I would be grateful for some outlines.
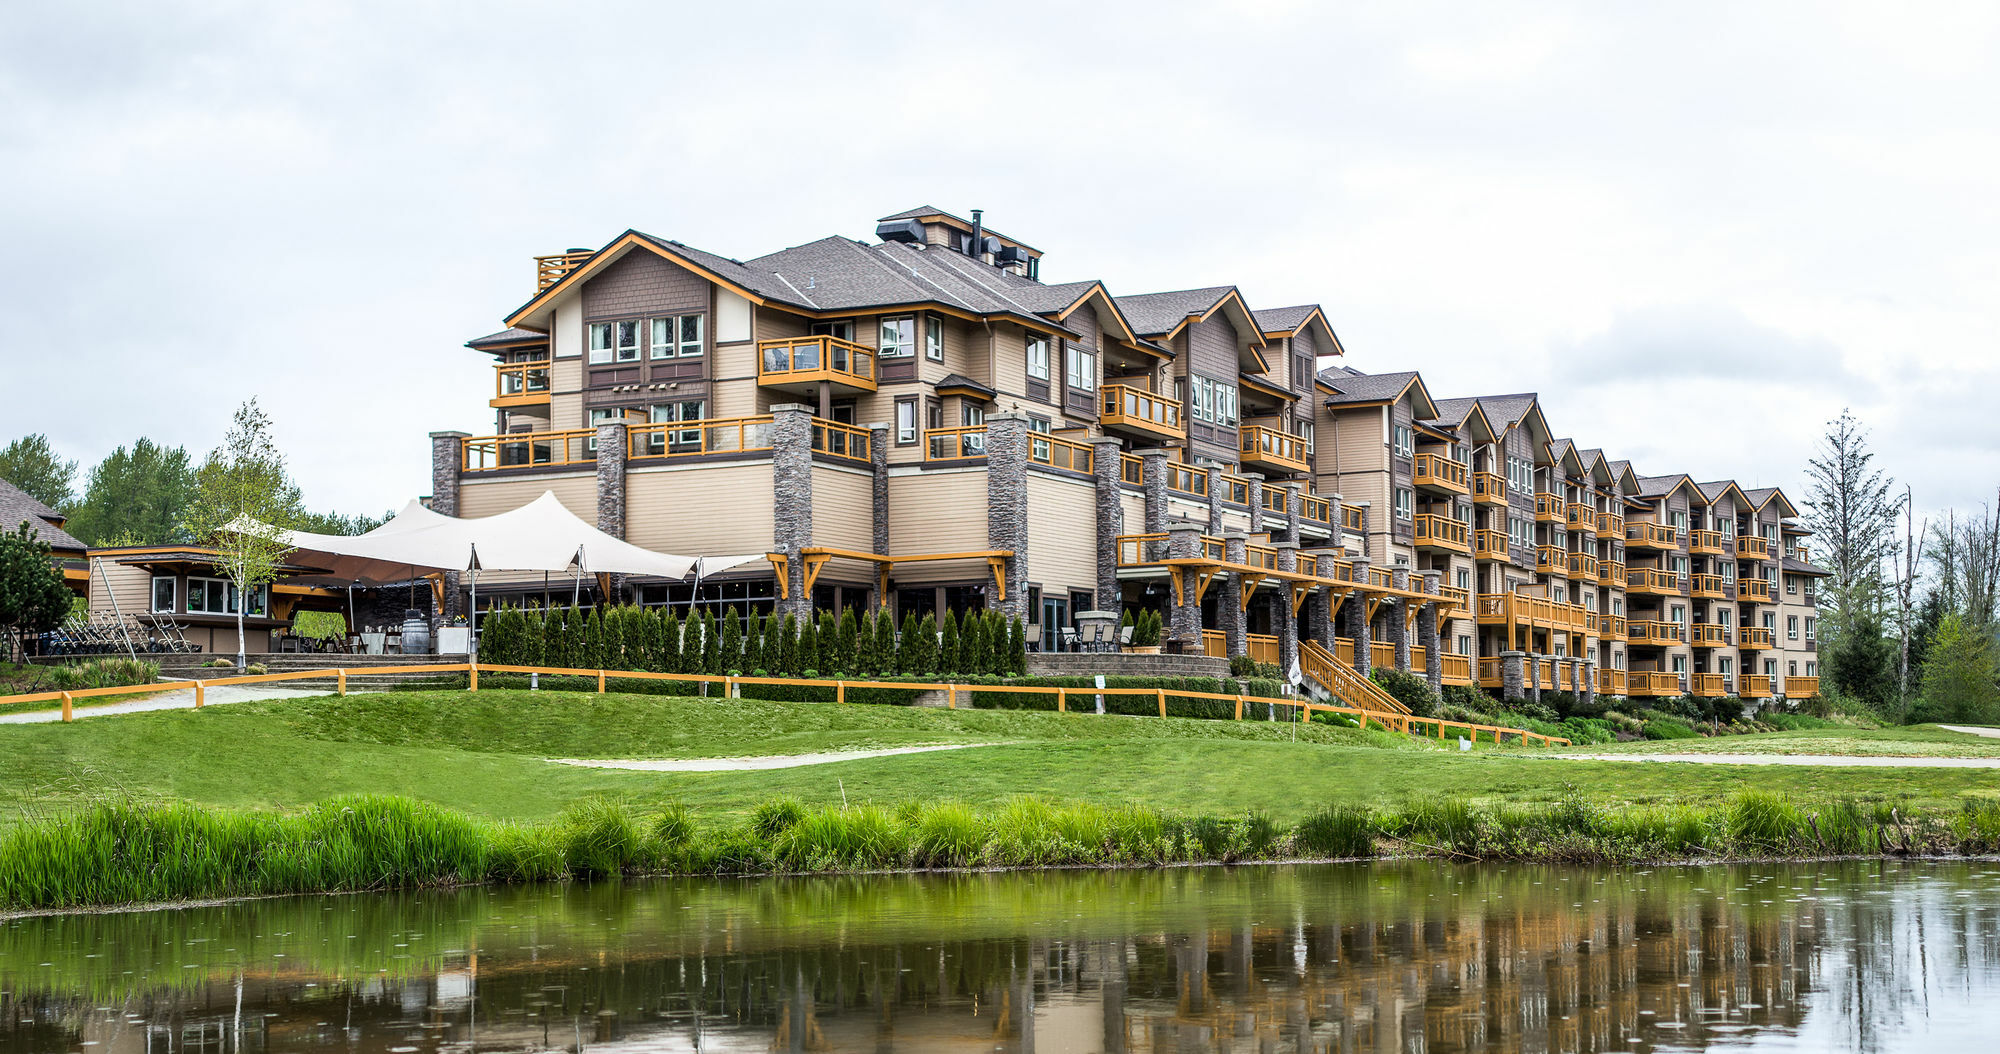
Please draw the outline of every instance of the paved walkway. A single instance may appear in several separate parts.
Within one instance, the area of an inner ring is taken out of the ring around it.
[[[581,767],[668,772],[724,772],[766,770],[823,764],[868,758],[970,748],[993,744],[953,744],[839,752],[814,753],[790,755],[736,757],[727,758],[611,760],[595,759],[548,759],[555,763]]]
[[[74,708],[74,717],[79,720],[103,716],[193,708],[194,690],[190,688],[170,691],[140,699],[99,702],[94,705],[86,705],[89,701],[80,701]],[[251,685],[242,687],[216,686],[206,688],[204,707],[259,700],[305,698],[334,694],[332,689],[306,689],[267,685]],[[0,714],[0,724],[59,722],[62,716],[59,708]],[[348,694],[360,694],[351,687]]]
[[[1948,731],[1969,734],[1985,738],[2000,738],[2000,727],[1965,726],[1957,725],[1939,725],[1938,727]]]
[[[1894,767],[2000,769],[2000,758],[1929,757],[1848,755],[1793,755],[1702,753],[1617,754],[1613,753],[1583,754],[1564,754],[1543,755],[1555,759],[1637,762],[1675,762],[1729,765],[1783,765],[1837,767]]]

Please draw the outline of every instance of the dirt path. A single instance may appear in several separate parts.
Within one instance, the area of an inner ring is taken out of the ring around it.
[[[860,759],[988,746],[994,744],[953,744],[805,754],[693,759],[648,759],[626,760],[586,759],[550,759],[553,763],[582,767],[668,772],[724,772],[766,770],[832,763]]]
[[[1973,735],[1985,738],[2000,738],[2000,727],[1990,727],[1951,725],[1938,725],[1937,727],[1949,731]]]
[[[1796,755],[1697,753],[1620,754],[1599,753],[1595,754],[1553,754],[1544,756],[1555,759],[1634,762],[1674,762],[1728,765],[1779,765],[1843,767],[2000,768],[2000,758],[1929,757],[1848,755]]]

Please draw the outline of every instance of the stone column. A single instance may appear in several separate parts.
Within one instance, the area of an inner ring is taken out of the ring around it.
[[[1208,499],[1208,533],[1212,535],[1220,535],[1224,533],[1223,528],[1221,485],[1222,470],[1220,466],[1211,465],[1206,468]]]
[[[872,474],[873,529],[872,534],[873,552],[883,555],[889,554],[890,536],[888,454],[891,441],[891,428],[887,422],[870,423],[870,462]]]
[[[460,483],[463,460],[463,441],[470,434],[460,431],[431,432],[433,477],[431,510],[454,518],[460,514]],[[450,618],[461,613],[458,572],[446,572],[445,578],[443,617]]]
[[[1100,439],[1093,443],[1093,461],[1096,505],[1096,602],[1098,608],[1115,612],[1122,610],[1122,591],[1117,575],[1117,537],[1124,532],[1121,487],[1121,447],[1117,439]]]
[[[1170,591],[1169,631],[1173,638],[1182,641],[1184,653],[1199,654],[1202,646],[1200,601],[1196,598],[1192,573],[1188,573],[1178,601]],[[1191,523],[1176,523],[1167,528],[1169,557],[1179,559],[1192,558],[1199,555],[1203,531],[1200,525]]]
[[[1167,481],[1167,467],[1172,455],[1169,451],[1155,448],[1138,451],[1143,467],[1143,487],[1145,516],[1144,533],[1160,533],[1168,530],[1167,521],[1168,500]]]
[[[1419,643],[1425,648],[1426,658],[1425,676],[1433,692],[1442,692],[1443,641],[1438,633],[1437,602],[1431,602],[1423,605],[1418,616]],[[1442,572],[1435,570],[1422,571],[1424,593],[1438,596]]]
[[[1243,477],[1248,480],[1247,494],[1249,513],[1249,533],[1255,534],[1265,531],[1265,514],[1262,504],[1264,485],[1264,477],[1257,473],[1245,473]]]
[[[1303,487],[1298,481],[1285,484],[1288,494],[1286,525],[1287,537],[1295,542],[1301,540],[1301,525],[1303,517],[1303,506],[1304,492]]]
[[[1218,602],[1220,627],[1225,634],[1226,654],[1232,658],[1247,653],[1243,584],[1240,575],[1233,571],[1224,571]],[[1234,564],[1244,564],[1247,559],[1247,536],[1236,531],[1224,534],[1225,560]],[[1211,473],[1211,484],[1215,478]]]
[[[1298,628],[1291,600],[1291,587],[1287,582],[1274,598],[1274,630],[1279,640],[1280,650],[1279,664],[1285,678],[1289,678],[1291,670],[1298,659]],[[1297,571],[1298,542],[1294,541],[1276,542],[1278,570],[1292,572]]]
[[[1390,617],[1387,629],[1390,641],[1395,647],[1395,668],[1402,672],[1410,672],[1412,665],[1409,634],[1410,601],[1399,597],[1385,606],[1390,608]],[[1391,570],[1391,583],[1396,589],[1410,589],[1410,574],[1407,568],[1398,567]]]
[[[803,548],[812,545],[813,531],[812,469],[811,452],[813,415],[805,404],[778,404],[771,407],[773,422],[771,430],[774,516],[773,549],[787,558],[785,587],[775,606],[777,614],[790,614],[803,621],[812,615],[812,599],[806,588]]]
[[[1531,651],[1526,654],[1526,660],[1529,665],[1528,692],[1528,698],[1536,702],[1540,701],[1543,688],[1540,664],[1539,660],[1545,656]]]
[[[986,451],[988,474],[988,548],[1010,550],[1015,554],[1005,560],[1006,597],[990,605],[1008,619],[1025,619],[1027,610],[1028,520],[1027,483],[1029,417],[1022,412],[1003,412],[986,417]]]
[[[1346,604],[1349,625],[1348,634],[1352,640],[1354,666],[1361,675],[1368,676],[1372,670],[1372,626],[1367,614],[1366,595],[1357,589],[1349,594]],[[1363,556],[1352,561],[1355,582],[1366,582],[1369,563],[1364,552]]]
[[[626,510],[626,473],[629,450],[627,425],[622,419],[601,423],[596,430],[597,449],[596,472],[596,516],[598,529],[619,539],[625,538]],[[625,575],[611,575],[610,580],[610,595],[603,599],[609,606],[622,602],[625,591]]]
[[[1595,703],[1597,692],[1596,686],[1598,669],[1594,659],[1586,662],[1584,671],[1585,685],[1580,695],[1580,701],[1586,708]]]
[[[1500,653],[1500,658],[1502,673],[1502,695],[1505,700],[1517,700],[1526,697],[1527,662],[1525,652],[1507,650]]]

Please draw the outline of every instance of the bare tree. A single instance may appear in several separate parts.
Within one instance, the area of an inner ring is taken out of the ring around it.
[[[1935,579],[1933,590],[1939,595],[1947,611],[1960,613],[1969,629],[1991,634],[2000,615],[2000,516],[1996,516],[1992,507],[1982,507],[1979,517],[1960,520],[1954,511],[1948,511],[1945,523],[1930,525],[1928,548]]]
[[[1929,532],[1928,519],[1921,530],[1915,527],[1912,489],[1906,484],[1902,507],[1905,520],[1905,531],[1901,565],[1894,583],[1898,602],[1899,660],[1899,694],[1907,701],[1910,693],[1910,640],[1912,624],[1912,601],[1918,579],[1925,539]]]
[[[1868,432],[1845,408],[1837,419],[1829,422],[1816,456],[1809,460],[1806,525],[1815,533],[1818,552],[1823,554],[1833,576],[1819,596],[1823,646],[1863,614],[1880,615],[1884,597],[1884,564],[1892,564],[1900,548],[1893,523],[1902,503],[1891,495],[1892,480],[1872,465],[1874,454],[1868,447]]]

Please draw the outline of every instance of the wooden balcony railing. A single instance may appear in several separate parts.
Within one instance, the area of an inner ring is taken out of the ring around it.
[[[1344,503],[1341,507],[1341,524],[1343,532],[1349,532],[1358,534],[1363,532],[1365,521],[1365,510],[1361,506]]]
[[[1413,481],[1415,486],[1460,495],[1468,494],[1468,468],[1466,464],[1435,453],[1418,453],[1415,458]]]
[[[1548,598],[1512,593],[1481,594],[1476,597],[1476,617],[1479,624],[1486,625],[1527,624],[1537,628],[1583,632],[1587,621],[1587,611],[1580,605],[1561,603]]]
[[[1794,698],[1811,697],[1818,694],[1819,680],[1817,676],[1806,677],[1796,676],[1785,676],[1784,681],[1784,692],[1787,698]]]
[[[758,341],[759,384],[788,384],[825,381],[855,389],[873,391],[877,389],[875,353],[871,348],[829,336],[818,335]]]
[[[1736,581],[1737,595],[1736,599],[1740,602],[1749,603],[1774,603],[1774,591],[1770,582],[1762,578],[1740,577]]]
[[[1438,548],[1460,553],[1469,553],[1467,526],[1459,521],[1438,514],[1422,514],[1415,517],[1414,534],[1414,544],[1419,547]]]
[[[1579,552],[1570,552],[1568,556],[1568,577],[1572,579],[1585,580],[1596,580],[1599,569],[1599,560],[1594,554]]]
[[[570,272],[580,266],[594,255],[594,251],[584,250],[577,250],[561,254],[534,257],[536,267],[538,292],[544,290],[558,282]]]
[[[1775,631],[1769,627],[1747,626],[1738,629],[1738,648],[1745,650],[1767,650],[1775,647]]]
[[[1204,629],[1201,634],[1204,654],[1211,657],[1226,657],[1226,634],[1220,630],[1212,630]]]
[[[1739,677],[1738,694],[1745,699],[1761,699],[1773,697],[1773,676],[1758,674],[1744,674]]]
[[[1727,599],[1726,581],[1722,575],[1703,573],[1697,573],[1690,576],[1690,595],[1697,598],[1720,599]]]
[[[1472,499],[1479,504],[1507,504],[1507,491],[1506,478],[1501,474],[1490,472],[1475,472],[1470,475]]]
[[[1599,668],[1597,672],[1598,676],[1597,689],[1601,694],[1622,695],[1627,694],[1627,673],[1623,670],[1615,669]]]
[[[1333,504],[1330,500],[1313,495],[1302,495],[1302,520],[1332,527]]]
[[[1179,462],[1168,462],[1167,467],[1167,491],[1193,497],[1205,499],[1208,495],[1208,474],[1206,468]]]
[[[1725,647],[1729,645],[1729,633],[1727,628],[1715,623],[1697,623],[1688,627],[1690,644],[1697,647]]]
[[[497,408],[544,404],[548,403],[550,390],[550,360],[496,364],[496,395],[490,402],[491,406]]]
[[[1412,672],[1421,675],[1427,674],[1428,668],[1428,651],[1424,646],[1412,644],[1410,648],[1410,668]]]
[[[1181,403],[1168,397],[1123,384],[1106,384],[1100,390],[1100,425],[1137,431],[1150,436],[1175,440],[1186,434]]]
[[[461,441],[461,471],[476,472],[519,467],[558,467],[575,464],[590,464],[596,461],[596,429],[577,429],[467,438]]]
[[[1729,694],[1728,676],[1718,673],[1692,673],[1690,677],[1690,694],[1704,698],[1719,698]]]
[[[1736,554],[1739,560],[1770,560],[1771,544],[1769,540],[1760,536],[1748,535],[1741,535],[1737,537]]]
[[[1478,660],[1478,680],[1481,687],[1503,687],[1503,667],[1500,659],[1483,657]]]
[[[1630,696],[1678,696],[1684,694],[1680,675],[1670,672],[1648,671],[1628,671],[1628,684],[1626,694]]]
[[[1537,683],[1544,686],[1554,686],[1556,681],[1556,664],[1553,658],[1536,660],[1535,666],[1537,673]]]
[[[1698,555],[1721,555],[1725,552],[1722,535],[1718,531],[1697,529],[1689,532],[1688,552]]]
[[[1594,509],[1587,504],[1574,503],[1567,505],[1567,525],[1570,530],[1596,533],[1596,514]]]
[[[1224,474],[1219,477],[1216,485],[1218,488],[1217,495],[1222,501],[1247,508],[1249,504],[1249,480],[1240,477]]]
[[[1537,555],[1535,569],[1537,573],[1559,576],[1567,576],[1567,554],[1565,550],[1556,546],[1545,545],[1537,547]]]
[[[1448,653],[1441,656],[1442,681],[1447,684],[1468,685],[1472,684],[1471,661],[1469,656]]]
[[[1621,561],[1601,560],[1598,565],[1597,580],[1600,585],[1614,588],[1623,589],[1626,584],[1626,565]]]
[[[1662,646],[1680,643],[1683,637],[1681,624],[1668,621],[1632,619],[1628,622],[1626,639],[1631,645]]]
[[[1623,537],[1625,533],[1626,520],[1621,514],[1606,512],[1598,512],[1595,516],[1596,533],[1612,537]]]
[[[1626,543],[1628,548],[1665,549],[1676,549],[1679,545],[1679,531],[1670,525],[1647,522],[1632,522],[1628,521],[1625,528]]]
[[[1681,595],[1682,589],[1679,576],[1670,571],[1648,568],[1634,568],[1628,567],[1626,573],[1626,587],[1629,593],[1661,595]]]
[[[1280,661],[1280,642],[1278,637],[1270,635],[1245,634],[1246,652],[1253,661],[1276,666]]]
[[[1244,563],[1251,566],[1275,571],[1278,567],[1277,551],[1275,547],[1253,544],[1248,544],[1245,548]]]
[[[1289,490],[1282,486],[1272,485],[1260,489],[1260,504],[1265,513],[1281,517],[1289,517]]]
[[[1137,486],[1144,486],[1144,460],[1136,455],[1120,454],[1120,471],[1122,483]]]
[[[1565,521],[1565,504],[1560,496],[1548,493],[1537,493],[1536,497],[1538,522],[1561,523]]]
[[[1372,665],[1391,669],[1395,669],[1395,646],[1391,643],[1376,641],[1371,643],[1370,650]]]
[[[1041,433],[1029,433],[1029,462],[1090,475],[1094,470],[1094,449],[1088,445]]]
[[[1628,638],[1628,618],[1621,615],[1608,615],[1603,617],[1601,629],[1601,635],[1608,639],[1622,641]]]
[[[1475,532],[1473,552],[1474,557],[1481,560],[1509,560],[1509,538],[1504,531],[1489,529],[1480,529]]]
[[[1239,448],[1240,460],[1245,466],[1274,468],[1280,471],[1298,473],[1309,471],[1310,467],[1303,438],[1267,426],[1249,425],[1239,429]]]
[[[984,457],[986,432],[984,425],[925,430],[925,461],[930,462],[945,462],[971,460]]]
[[[669,458],[772,449],[773,417],[763,415],[754,417],[651,423],[630,426],[627,431],[628,457],[634,459]],[[869,432],[829,421],[815,423],[846,431],[816,433],[815,447],[829,442],[851,451],[857,432],[860,445],[858,460],[868,461]]]

